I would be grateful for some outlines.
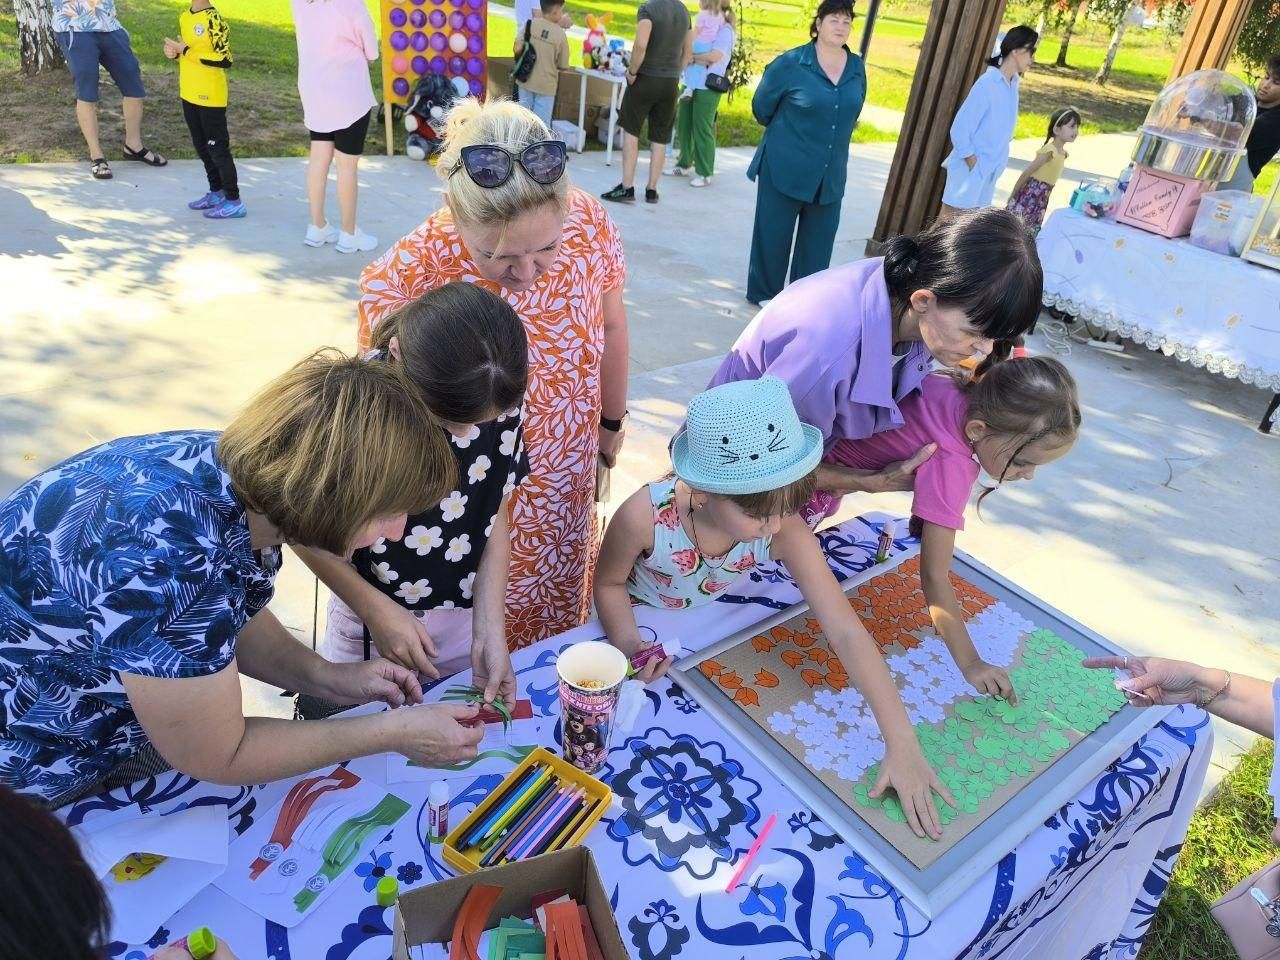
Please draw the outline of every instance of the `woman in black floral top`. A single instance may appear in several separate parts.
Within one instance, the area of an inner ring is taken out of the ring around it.
[[[527,341],[521,320],[503,299],[473,284],[451,283],[432,290],[378,326],[371,360],[402,363],[440,423],[459,467],[457,485],[435,508],[409,518],[402,540],[381,540],[354,554],[351,562],[315,551],[299,551],[306,563],[331,589],[325,654],[336,663],[379,655],[431,677],[446,676],[471,666],[475,685],[484,689],[487,702],[499,697],[514,705],[515,682],[505,637],[505,594],[510,554],[509,497],[529,471],[522,438],[520,409],[527,379]]]

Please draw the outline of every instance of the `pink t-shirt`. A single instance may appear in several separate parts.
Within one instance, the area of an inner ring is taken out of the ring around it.
[[[363,0],[291,0],[298,51],[298,86],[304,112],[304,124],[311,132],[326,133],[345,129],[367,114],[375,104],[368,64],[379,57],[376,29]]]
[[[924,379],[920,391],[899,404],[904,423],[900,428],[880,432],[861,440],[840,440],[832,447],[827,459],[854,468],[879,470],[891,463],[907,459],[928,443],[937,443],[937,451],[917,469],[912,514],[925,521],[956,530],[964,529],[964,512],[980,469],[963,429],[968,417],[968,402],[963,392],[950,376],[932,375]]]

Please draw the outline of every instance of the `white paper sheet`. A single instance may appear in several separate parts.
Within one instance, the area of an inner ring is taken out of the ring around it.
[[[224,872],[228,861],[230,829],[225,805],[211,805],[191,808],[164,816],[140,815],[123,822],[114,816],[108,822],[92,821],[72,829],[92,869],[102,881],[113,908],[112,938],[128,943],[146,942],[169,918]],[[131,853],[157,854],[168,858],[143,877],[127,881],[115,881],[111,868]]]

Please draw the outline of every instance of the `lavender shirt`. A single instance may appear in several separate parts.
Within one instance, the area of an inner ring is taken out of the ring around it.
[[[861,439],[904,425],[897,403],[918,389],[934,363],[923,343],[914,341],[905,357],[894,357],[890,301],[883,273],[883,258],[871,258],[827,269],[789,285],[758,314],[739,337],[708,386],[757,378],[766,373],[779,377],[788,384],[799,418],[823,431],[827,452],[836,441]],[[901,366],[896,391],[892,380],[895,361]]]

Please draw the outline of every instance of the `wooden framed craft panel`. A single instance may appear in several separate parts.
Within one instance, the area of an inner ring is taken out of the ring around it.
[[[875,567],[843,585],[851,605],[882,650],[927,757],[958,802],[955,811],[940,803],[946,825],[940,842],[914,837],[895,798],[870,798],[885,746],[870,711],[803,602],[678,662],[676,680],[749,749],[766,758],[774,772],[840,836],[928,917],[936,915],[1166,715],[1169,708],[1136,708],[1114,687],[1115,674],[1080,667],[1084,657],[1125,652],[959,551],[951,575],[972,640],[985,660],[1009,669],[1020,701],[1016,706],[978,694],[965,682],[931,623],[920,586],[918,551],[890,567]]]

